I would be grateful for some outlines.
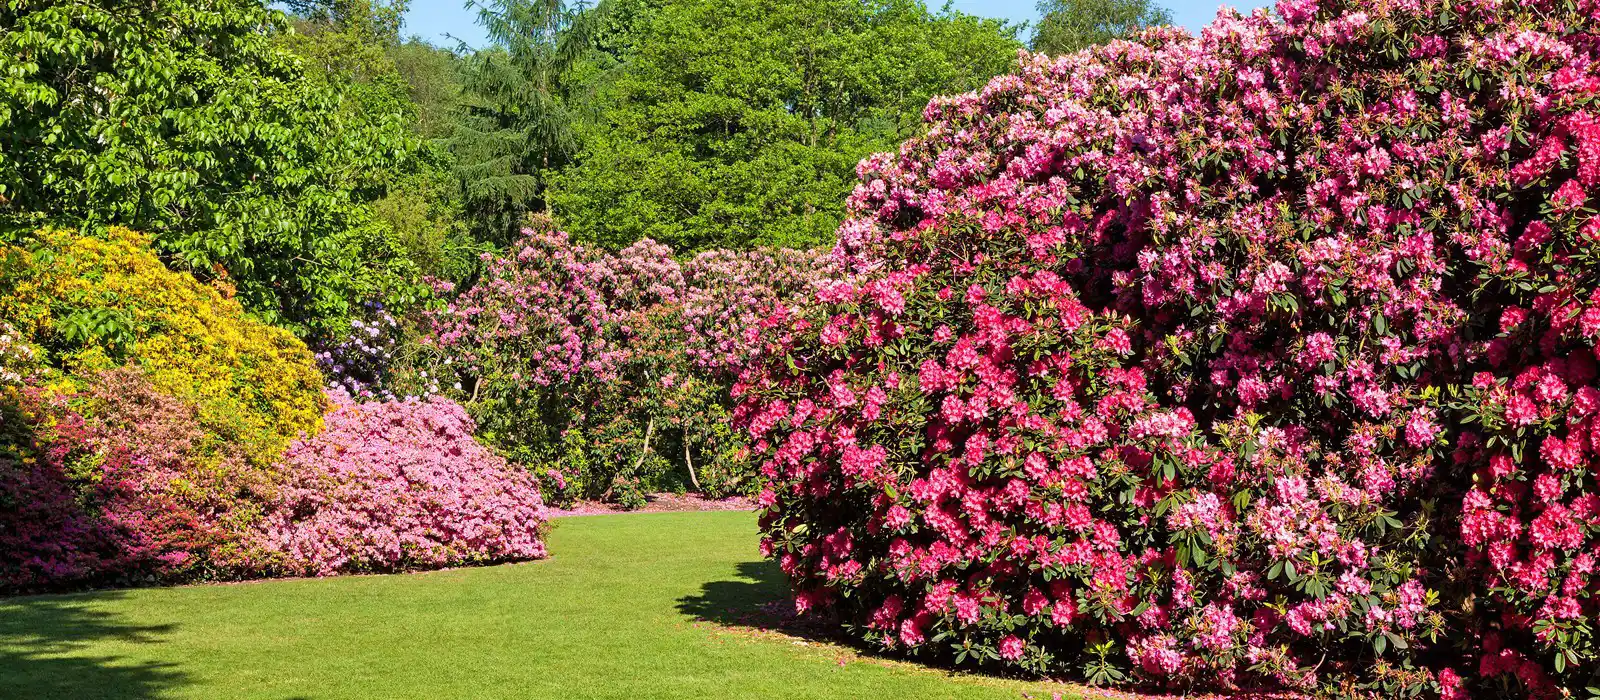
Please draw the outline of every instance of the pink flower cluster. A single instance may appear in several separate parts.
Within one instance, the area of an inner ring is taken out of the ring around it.
[[[719,377],[732,377],[761,351],[760,323],[778,306],[789,307],[807,302],[821,284],[832,276],[831,259],[824,251],[800,251],[785,249],[763,249],[751,251],[703,251],[682,266],[686,286],[682,311],[687,352],[698,369]]]
[[[495,387],[554,386],[586,381],[613,382],[631,356],[642,313],[659,305],[679,302],[684,289],[683,274],[667,248],[646,239],[617,253],[570,243],[565,233],[542,227],[526,230],[509,255],[488,258],[482,279],[441,308],[425,313],[429,333],[421,341],[451,360],[454,369],[469,383]],[[440,292],[450,292],[448,283],[437,283]]]
[[[238,446],[203,428],[196,405],[158,392],[139,372],[125,369],[102,373],[86,391],[66,398],[27,386],[0,400],[0,501],[9,505],[0,509],[0,590],[39,590],[88,585],[114,585],[243,575],[260,561],[259,552],[249,548],[261,502],[276,484],[273,466],[251,463]]]
[[[907,654],[1101,680],[1129,677],[1160,686],[1277,687],[1363,697],[1567,697],[1597,683],[1600,582],[1594,575],[1600,495],[1600,262],[1591,253],[1600,231],[1592,200],[1600,178],[1600,1],[1280,0],[1274,12],[1224,13],[1197,38],[1170,28],[1066,57],[1031,56],[980,91],[930,103],[927,134],[865,162],[834,255],[849,277],[819,290],[814,305],[768,314],[764,360],[740,377],[738,418],[762,455],[764,548],[793,580],[799,609],[829,609],[869,642]]]
[[[511,467],[473,439],[473,423],[461,406],[444,399],[357,403],[341,392],[329,392],[332,404],[323,433],[294,443],[283,458],[288,480],[268,504],[259,544],[276,566],[292,574],[309,575],[400,570],[544,558],[546,517],[535,478],[527,471]]]
[[[9,506],[0,510],[0,591],[32,591],[76,587],[411,569],[543,558],[545,518],[537,484],[528,472],[510,467],[472,439],[472,423],[461,407],[444,399],[359,404],[336,392],[324,433],[296,442],[282,460],[260,465],[247,460],[229,437],[203,427],[194,404],[156,392],[136,371],[105,372],[86,392],[62,398],[29,386],[0,404],[0,499]]]
[[[425,345],[438,356],[431,369],[452,375],[438,382],[468,405],[499,449],[542,472],[553,498],[604,497],[638,501],[641,489],[663,487],[661,480],[674,470],[699,488],[716,491],[746,482],[750,469],[742,443],[727,426],[728,390],[736,373],[763,347],[759,325],[773,310],[806,301],[829,270],[826,253],[780,250],[708,251],[680,265],[666,248],[646,239],[616,253],[575,244],[545,221],[526,231],[512,254],[488,260],[484,277],[444,307],[427,312]],[[699,452],[699,470],[694,470],[694,452]]]

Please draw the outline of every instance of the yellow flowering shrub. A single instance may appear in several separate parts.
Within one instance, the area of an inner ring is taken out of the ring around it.
[[[206,427],[246,444],[251,453],[271,460],[296,435],[319,431],[325,403],[321,378],[309,349],[290,333],[255,320],[235,300],[185,273],[172,272],[154,255],[146,235],[114,227],[102,235],[89,236],[63,230],[40,230],[27,243],[0,248],[0,318],[49,353],[48,361],[68,377],[88,379],[107,369],[135,364],[158,390],[196,402]]]

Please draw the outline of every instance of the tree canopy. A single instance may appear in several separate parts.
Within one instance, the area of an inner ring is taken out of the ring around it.
[[[1031,47],[1035,52],[1056,55],[1077,51],[1090,46],[1129,36],[1148,27],[1172,24],[1172,16],[1169,10],[1150,0],[1040,0],[1037,6],[1041,19],[1032,38]]]
[[[394,259],[363,205],[382,196],[394,173],[409,168],[417,147],[402,111],[352,109],[341,87],[308,76],[306,63],[275,40],[289,30],[283,14],[250,0],[21,0],[0,6],[0,132],[0,225],[15,232],[49,222],[92,229],[117,224],[149,232],[169,261],[207,280],[230,280],[250,309],[300,330],[346,317],[351,302],[385,285],[383,271]]]
[[[1013,27],[953,12],[930,12],[920,0],[777,2],[769,0],[608,0],[595,11],[607,19],[597,40],[599,60],[615,63],[590,82],[591,118],[575,123],[581,150],[552,183],[548,198],[554,214],[576,235],[614,248],[647,236],[687,251],[716,246],[780,245],[806,248],[828,240],[842,215],[844,199],[854,184],[854,167],[865,155],[890,148],[919,128],[923,106],[931,95],[972,89],[1014,64],[1019,45]]]

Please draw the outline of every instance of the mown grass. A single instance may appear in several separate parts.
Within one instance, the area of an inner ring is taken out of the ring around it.
[[[391,576],[368,576],[103,592],[0,600],[0,698],[963,698],[1076,697],[1071,688],[941,672],[914,665],[862,657],[848,647],[745,627],[742,623],[784,592],[776,570],[757,557],[753,516],[738,512],[600,516],[562,519],[551,536],[552,559],[528,564]]]

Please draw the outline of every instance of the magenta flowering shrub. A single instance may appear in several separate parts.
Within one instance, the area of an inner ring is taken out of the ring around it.
[[[866,162],[834,255],[851,276],[822,288],[809,308],[778,308],[761,321],[763,361],[741,376],[737,417],[761,453],[763,547],[793,580],[799,610],[830,613],[869,643],[914,656],[1008,669],[1169,686],[1276,687],[1362,697],[1566,697],[1597,686],[1595,545],[1600,527],[1597,342],[1600,337],[1600,276],[1590,251],[1600,234],[1592,197],[1600,180],[1600,2],[1281,0],[1273,13],[1223,14],[1197,38],[1169,28],[1062,58],[1032,57],[979,92],[930,103],[927,134]]]
[[[70,587],[247,576],[261,565],[262,553],[250,546],[267,496],[276,486],[277,474],[271,465],[252,463],[241,437],[204,426],[197,405],[159,392],[138,370],[120,369],[100,373],[84,392],[59,397],[37,386],[13,388],[0,403],[0,419],[5,420],[0,445],[0,590],[27,591]]]
[[[283,461],[288,481],[270,502],[258,543],[279,571],[302,575],[387,571],[544,558],[546,518],[537,484],[531,473],[511,467],[472,439],[473,423],[461,406],[443,399],[359,403],[334,390],[324,432],[291,445]]]
[[[824,250],[759,249],[751,251],[712,250],[698,254],[683,265],[685,285],[683,312],[687,352],[696,369],[715,377],[732,377],[755,357],[760,348],[760,324],[777,305],[791,306],[806,303],[822,282],[838,275]]]
[[[527,230],[508,256],[488,258],[482,279],[443,308],[427,312],[430,333],[422,342],[446,355],[469,383],[463,390],[482,396],[484,390],[507,393],[528,385],[543,387],[616,381],[630,356],[630,339],[637,334],[631,323],[639,310],[677,301],[683,286],[682,275],[669,250],[646,239],[614,255],[603,250],[570,243],[565,233],[543,227]],[[437,292],[451,292],[447,283],[439,283]]]

